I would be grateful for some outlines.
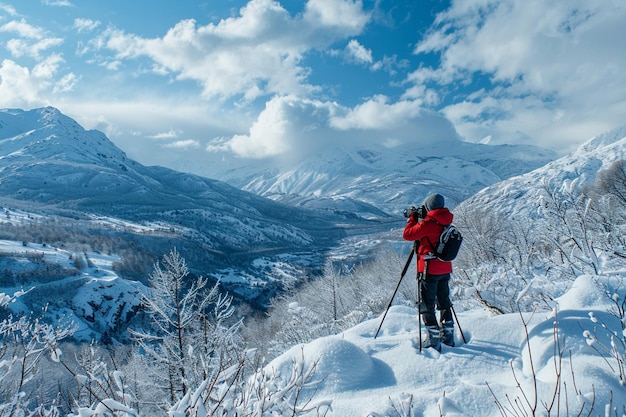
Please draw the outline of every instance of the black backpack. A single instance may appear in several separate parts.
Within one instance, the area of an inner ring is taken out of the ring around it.
[[[459,251],[463,238],[459,230],[452,224],[444,226],[438,240],[437,245],[431,245],[435,251],[434,255],[441,261],[449,262],[455,259]]]

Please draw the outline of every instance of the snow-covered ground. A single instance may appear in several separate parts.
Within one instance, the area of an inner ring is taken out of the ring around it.
[[[114,333],[118,327],[132,317],[140,304],[141,296],[145,289],[141,283],[122,279],[113,269],[113,263],[120,260],[117,256],[93,252],[79,253],[46,245],[6,240],[0,240],[0,268],[3,264],[1,256],[8,255],[11,260],[10,268],[13,274],[35,269],[37,264],[59,265],[68,270],[77,272],[64,278],[46,282],[38,279],[36,269],[30,281],[23,286],[5,285],[0,280],[0,293],[11,295],[26,291],[28,296],[38,299],[33,304],[46,306],[47,316],[54,320],[71,320],[77,329],[73,336],[78,340],[89,341],[100,338],[103,332]],[[9,305],[12,311],[19,314],[39,314],[25,304],[23,297],[18,297]],[[78,257],[81,265],[78,271],[75,261]]]
[[[393,305],[384,321],[378,337],[374,338],[381,316],[367,321],[341,334],[318,339],[308,344],[295,346],[271,362],[267,368],[289,378],[293,359],[310,364],[318,360],[314,379],[320,383],[306,390],[309,395],[316,390],[312,402],[324,404],[331,401],[330,409],[321,406],[322,415],[347,417],[410,416],[473,416],[548,415],[546,409],[551,405],[553,415],[575,415],[582,409],[584,416],[593,405],[594,415],[605,415],[605,407],[618,406],[618,415],[623,415],[622,405],[626,405],[626,391],[619,378],[619,369],[624,366],[623,346],[617,339],[622,337],[620,320],[608,311],[617,304],[594,283],[595,277],[581,276],[566,294],[559,298],[553,312],[494,315],[482,310],[459,312],[458,319],[468,343],[463,342],[457,327],[455,348],[444,346],[441,354],[429,348],[419,350],[417,312],[413,307]],[[620,361],[598,352],[602,350],[600,342],[610,348],[612,342],[601,323],[618,332],[614,345]],[[536,414],[501,411],[499,407],[530,410],[537,393]],[[624,293],[614,297],[623,299]]]

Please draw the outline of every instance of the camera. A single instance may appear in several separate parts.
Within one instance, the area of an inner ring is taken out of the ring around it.
[[[403,215],[404,213],[404,217],[408,218],[412,216],[417,217],[415,218],[421,219],[425,218],[427,212],[426,208],[423,205],[418,208],[419,207],[412,206],[409,208],[404,210]]]

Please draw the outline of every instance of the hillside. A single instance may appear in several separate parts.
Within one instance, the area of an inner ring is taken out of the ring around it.
[[[621,410],[626,404],[626,397],[614,359],[599,345],[611,346],[610,335],[599,323],[607,324],[609,330],[622,329],[618,318],[606,312],[615,304],[596,286],[591,276],[581,276],[570,290],[556,300],[554,312],[516,313],[494,316],[483,310],[466,311],[458,314],[459,323],[468,343],[464,343],[457,329],[456,348],[444,347],[441,354],[431,349],[419,350],[416,309],[406,306],[393,306],[385,320],[378,338],[373,339],[382,317],[377,317],[339,334],[294,347],[270,363],[266,368],[267,373],[282,375],[280,381],[285,382],[289,376],[293,361],[304,364],[303,369],[314,367],[314,376],[308,381],[309,387],[300,394],[302,406],[311,398],[309,417],[319,415],[313,405],[320,405],[321,415],[346,417],[381,416],[420,416],[427,417],[450,416],[484,417],[533,415],[524,395],[532,405],[537,394],[536,415],[548,415],[545,408],[552,407],[552,415],[604,415],[605,407]],[[624,366],[623,346],[619,344],[619,366]],[[586,331],[599,339],[582,335]],[[623,290],[615,296],[624,299]],[[508,411],[502,412],[497,402]],[[599,322],[591,321],[592,314]],[[527,323],[528,337],[523,322]]]
[[[626,348],[624,325],[626,299],[624,237],[625,176],[615,173],[622,199],[609,208],[607,202],[616,195],[589,188],[601,172],[617,161],[623,161],[626,147],[626,129],[618,129],[591,139],[574,152],[528,173],[492,185],[456,206],[459,214],[475,216],[460,219],[466,239],[452,279],[453,301],[462,333],[457,329],[454,348],[444,346],[441,354],[429,348],[420,351],[418,318],[412,295],[395,301],[384,321],[378,337],[374,337],[384,315],[372,317],[339,333],[296,345],[272,361],[266,368],[266,374],[288,375],[294,363],[303,363],[301,369],[315,371],[300,396],[302,406],[310,399],[308,416],[460,416],[509,417],[527,415],[602,416],[623,415],[626,410],[625,374]],[[292,302],[288,309],[293,318],[310,316],[316,305]],[[572,204],[584,189],[594,198],[593,203],[584,202],[578,207]],[[546,183],[556,190],[555,201],[546,202]],[[497,224],[483,223],[486,213],[498,213]],[[547,205],[559,205],[561,211],[549,211]],[[414,290],[414,283],[403,282]]]
[[[103,250],[121,257],[121,277],[145,281],[155,261],[175,247],[188,260],[193,273],[223,280],[224,287],[241,299],[263,307],[288,280],[296,280],[308,271],[319,269],[327,252],[338,244],[339,240],[349,234],[352,227],[368,224],[363,220],[330,212],[316,212],[288,206],[238,189],[219,181],[158,167],[146,167],[130,159],[101,132],[85,130],[71,119],[51,107],[31,110],[7,109],[0,111],[0,204],[5,214],[0,226],[0,238],[71,248],[75,251]]]
[[[562,191],[566,191],[571,187],[579,189],[594,182],[599,171],[606,169],[614,162],[626,159],[626,126],[599,135],[589,140],[572,153],[549,163],[542,167],[507,180],[489,186],[467,199],[462,206],[478,206],[487,207],[504,215],[520,218],[528,217],[533,218],[539,214],[538,209],[541,196],[544,192],[546,187]]]
[[[112,340],[123,341],[129,337],[126,331],[127,326],[135,317],[140,309],[142,294],[146,292],[146,288],[142,283],[121,278],[114,270],[114,264],[121,260],[117,256],[92,252],[79,253],[69,250],[40,244],[0,240],[0,265],[2,288],[1,293],[12,294],[22,291],[27,291],[10,306],[12,313],[28,316],[32,314],[39,315],[45,308],[48,312],[47,318],[56,321],[71,320],[76,328],[74,338],[80,341],[89,342],[96,340],[108,343]]]

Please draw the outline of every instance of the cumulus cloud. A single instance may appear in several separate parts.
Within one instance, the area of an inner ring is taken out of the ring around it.
[[[515,137],[532,137],[537,142],[565,144],[564,132],[574,133],[577,142],[623,123],[623,109],[626,92],[626,54],[616,52],[616,46],[626,38],[626,2],[590,2],[583,0],[556,2],[548,0],[509,0],[504,2],[492,0],[471,0],[455,3],[437,17],[435,25],[415,49],[416,53],[435,53],[440,55],[440,65],[436,67],[420,67],[408,79],[413,85],[412,96],[435,89],[442,91],[456,83],[467,85],[475,80],[475,73],[487,74],[489,79],[481,84],[484,88],[465,100],[447,106],[443,111],[455,123],[462,134],[469,139],[477,140],[488,131],[494,136],[507,141]]]
[[[48,105],[48,101],[42,98],[42,92],[44,92],[50,87],[53,82],[53,77],[57,70],[60,59],[58,56],[54,56],[39,63],[33,67],[32,72],[29,68],[19,65],[14,61],[7,59],[3,60],[0,66],[0,107],[20,107],[25,108]]]
[[[35,42],[31,42],[20,39],[12,39],[7,42],[7,48],[14,57],[18,58],[24,56],[29,56],[35,58],[41,58],[43,52],[48,50],[63,43],[62,38],[45,38],[47,39],[42,39]]]
[[[335,146],[361,144],[387,144],[395,146],[408,143],[429,145],[457,141],[458,137],[452,125],[442,116],[421,107],[415,102],[405,101],[400,103],[388,104],[386,97],[378,96],[352,109],[343,107],[335,103],[301,98],[294,96],[278,96],[270,100],[250,129],[248,134],[217,139],[207,146],[208,152],[228,151],[245,158],[263,158],[283,155],[297,159],[331,145]]]
[[[23,18],[19,21],[11,21],[1,26],[0,27],[0,32],[11,32],[16,34],[22,37],[34,39],[39,39],[44,38],[45,32],[42,28],[30,25]]]
[[[364,28],[371,18],[371,14],[364,12],[361,0],[308,0],[302,20],[305,29],[309,31],[316,32],[319,37],[323,39],[332,36],[341,38],[355,34],[360,33]]]
[[[192,19],[180,21],[161,38],[145,38],[116,29],[106,31],[99,45],[114,51],[117,59],[126,59],[146,57],[154,62],[153,69],[157,74],[171,74],[182,80],[193,80],[201,84],[205,98],[217,97],[226,98],[238,96],[250,101],[262,95],[308,94],[316,89],[306,81],[310,70],[301,64],[303,53],[313,48],[324,47],[335,41],[361,33],[370,18],[364,10],[361,1],[341,0],[309,0],[302,14],[293,16],[277,2],[272,0],[252,0],[240,10],[239,15],[203,26],[199,25]]]
[[[366,48],[362,45],[356,40],[352,39],[348,44],[346,48],[346,55],[347,59],[358,63],[371,64],[373,63],[372,51]]]

